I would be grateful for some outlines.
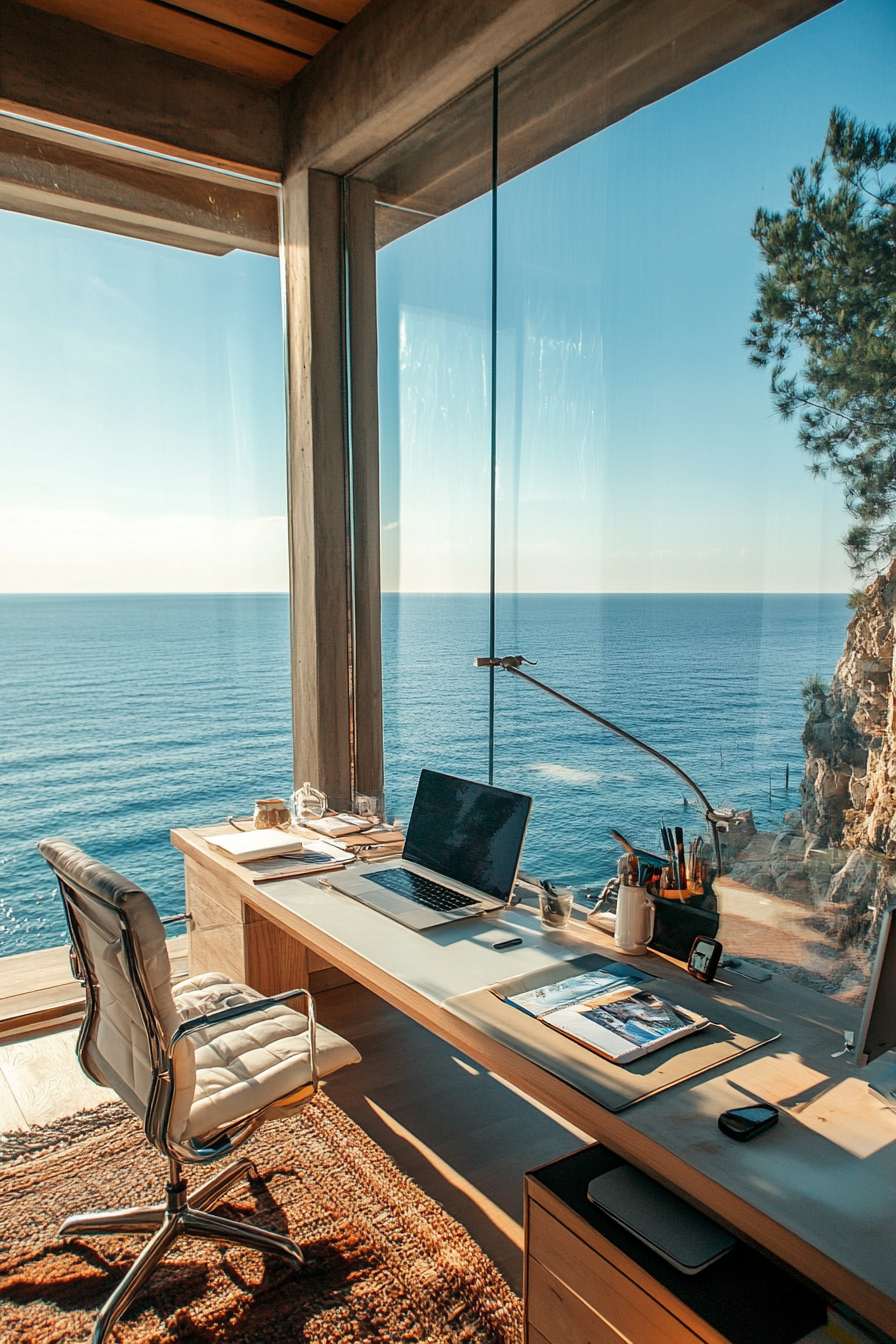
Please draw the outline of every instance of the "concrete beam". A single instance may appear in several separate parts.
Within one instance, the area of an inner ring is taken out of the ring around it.
[[[344,205],[345,253],[347,264],[347,353],[350,367],[349,392],[351,528],[352,610],[353,793],[374,799],[377,812],[383,812],[384,768],[381,629],[379,429],[375,232],[375,192],[371,183],[350,180],[345,183]]]
[[[678,0],[628,0],[625,4],[608,6],[602,15],[586,10],[500,73],[500,177],[503,182],[751,51],[840,2],[834,0]],[[452,197],[457,196],[457,184],[446,184]]]
[[[284,166],[288,172],[311,166],[345,176],[450,102],[497,64],[503,64],[529,42],[581,7],[581,0],[426,0],[373,0],[293,80],[285,91]]]
[[[382,686],[380,643],[378,422],[377,408],[374,201],[369,183],[347,183],[332,175],[306,170],[287,179],[283,188],[283,253],[286,305],[289,447],[289,533],[294,767],[296,784],[310,779],[338,809],[353,807],[358,793],[381,800],[383,787]]]
[[[346,484],[348,473],[345,428],[343,243],[340,181],[321,173],[300,173],[287,180],[283,189],[283,261],[285,277],[289,452],[288,465],[291,644],[294,774],[296,788],[306,779],[324,791],[337,810],[352,807],[350,671],[350,547]]]
[[[419,220],[384,217],[378,225],[383,242],[488,190],[491,146],[491,69],[501,66],[501,180],[506,180],[831,7],[838,0],[594,0],[587,5],[501,0],[471,5],[464,0],[435,0],[423,7],[414,0],[373,0],[351,25],[293,80],[287,94],[284,156],[289,164],[309,163],[342,174],[354,173],[376,183],[378,200],[422,212]]]
[[[220,255],[236,248],[275,256],[279,255],[278,188],[131,152],[128,161],[97,142],[0,116],[0,208]]]
[[[281,171],[279,92],[244,77],[95,29],[89,25],[11,0],[2,0],[0,7],[0,110],[16,112],[129,144],[278,180]]]

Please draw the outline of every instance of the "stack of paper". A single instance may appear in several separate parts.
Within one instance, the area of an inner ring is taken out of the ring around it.
[[[328,837],[338,837],[366,830],[371,824],[369,820],[346,813],[334,814],[328,814],[318,819],[306,819],[303,825]]]
[[[241,832],[230,832],[215,836],[205,837],[210,846],[223,852],[239,863],[288,853],[299,854],[303,851],[302,840],[296,836],[279,830],[267,829]]]

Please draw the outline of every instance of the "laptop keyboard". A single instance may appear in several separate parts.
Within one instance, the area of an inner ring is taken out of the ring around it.
[[[437,912],[447,912],[464,907],[479,904],[476,900],[408,870],[399,868],[386,870],[376,874],[365,874],[365,879],[403,896],[420,905]]]

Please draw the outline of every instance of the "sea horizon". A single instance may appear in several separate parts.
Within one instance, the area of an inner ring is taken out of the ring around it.
[[[44,593],[0,594],[0,677],[7,729],[0,753],[2,844],[0,848],[0,929],[7,954],[66,942],[61,902],[35,844],[42,836],[60,833],[145,886],[166,915],[184,908],[182,860],[169,841],[168,830],[250,814],[255,797],[288,796],[293,787],[288,593]],[[537,676],[669,754],[693,777],[715,805],[752,806],[759,827],[774,827],[799,803],[798,784],[803,771],[801,683],[812,674],[828,679],[840,657],[850,612],[841,593],[506,593],[497,595],[497,648],[538,660]],[[616,865],[611,826],[643,844],[657,845],[660,819],[694,824],[677,781],[641,754],[511,677],[496,677],[495,782],[532,794],[534,802],[523,867],[585,891],[598,889]],[[488,649],[488,593],[384,593],[382,598],[387,813],[406,823],[420,767],[486,779],[488,759],[488,675],[473,668],[473,658]]]

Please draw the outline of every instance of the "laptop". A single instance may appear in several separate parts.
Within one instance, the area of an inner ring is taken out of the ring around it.
[[[532,802],[530,796],[424,769],[420,776],[402,856],[377,865],[359,865],[327,876],[328,885],[413,929],[424,930],[503,909],[514,887]]]

